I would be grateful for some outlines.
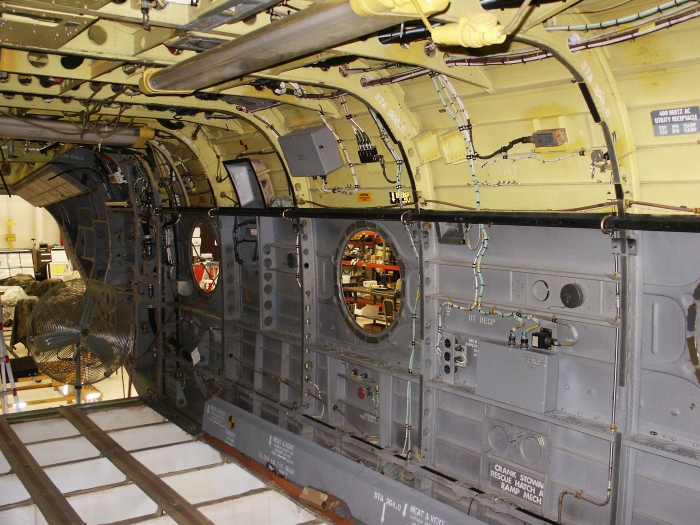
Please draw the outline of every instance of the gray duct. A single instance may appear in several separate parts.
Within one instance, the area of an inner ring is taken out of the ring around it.
[[[94,133],[85,132],[82,137],[74,125],[69,122],[45,120],[33,118],[16,118],[0,116],[0,137],[15,139],[54,142],[61,142],[77,144],[100,144],[108,146],[138,147],[144,147],[146,142],[155,135],[149,127],[132,127],[115,131],[111,136],[104,138]],[[114,127],[105,127],[105,134],[109,133]]]
[[[228,80],[238,78],[256,72],[354,40],[358,38],[397,25],[411,17],[363,17],[356,14],[347,0],[327,0],[315,4],[295,14],[176,64],[160,70],[153,69],[145,72],[140,87],[145,94],[155,94],[163,92],[174,92],[187,93]]]

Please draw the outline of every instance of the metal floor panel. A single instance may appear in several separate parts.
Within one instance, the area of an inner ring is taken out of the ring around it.
[[[63,498],[61,493],[49,478],[6,420],[0,420],[0,450],[9,462],[17,476],[32,497],[36,505],[41,511],[46,522],[52,525],[81,525],[81,520],[73,507]]]
[[[290,525],[327,522],[269,485],[268,481],[260,478],[207,444],[197,440],[148,407],[133,404],[99,411],[94,404],[89,410],[78,412],[75,428],[66,417],[55,417],[55,411],[38,420],[24,421],[20,418],[7,420],[41,473],[56,486],[56,495],[88,525],[123,523],[163,524],[178,523],[172,516],[162,512],[163,505],[157,503],[132,481],[133,473],[126,475],[110,460],[111,454],[100,453],[78,429],[86,425],[105,440],[125,449],[126,459],[117,460],[124,470],[124,463],[141,471],[155,485],[161,484],[185,508],[217,525]],[[0,454],[0,525],[42,525],[55,522],[48,521],[31,498],[31,493],[10,467],[5,457]],[[74,411],[81,409],[68,409],[72,420]]]

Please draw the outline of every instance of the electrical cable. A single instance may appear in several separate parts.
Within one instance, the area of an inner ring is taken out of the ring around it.
[[[412,446],[411,442],[412,420],[412,381],[407,378],[406,404],[405,437],[404,441],[403,452],[404,456],[411,451]],[[414,308],[412,314],[412,332],[411,353],[408,366],[408,373],[413,375],[414,364],[416,352],[416,333],[417,313],[419,304],[420,292],[421,288],[419,284],[416,288],[416,294]],[[417,261],[420,262],[419,254],[408,223],[403,222],[410,241]]]
[[[111,137],[115,132],[127,129],[133,125],[134,117],[131,117],[130,123],[123,127],[118,126],[126,106],[120,104],[117,115],[107,122],[102,122],[106,116],[100,112],[105,104],[110,104],[127,90],[128,86],[123,86],[113,95],[102,100],[93,102],[93,99],[102,88],[101,84],[88,98],[85,102],[81,102],[87,109],[77,115],[82,122],[78,123],[74,122],[70,116],[65,112],[63,112],[64,117],[75,126],[79,133],[81,139],[88,130],[103,139]],[[91,121],[91,117],[97,113],[98,117],[96,121]],[[100,126],[104,126],[105,131],[100,130]],[[111,130],[108,127],[113,126]]]
[[[177,220],[176,222],[180,220],[181,215],[177,208],[177,201],[172,186],[172,179],[176,173],[175,166],[171,158],[162,151],[161,148],[169,153],[170,153],[167,149],[156,141],[152,141],[153,152],[154,150],[156,152],[163,162],[163,164],[156,163],[161,170],[161,175],[160,180],[163,181],[163,187],[166,191],[172,207],[175,211],[177,215]],[[145,159],[141,159],[141,163],[146,170],[148,172],[152,174],[151,170],[147,166]],[[162,175],[162,167],[168,167],[168,177],[164,178]],[[168,184],[164,183],[167,178]],[[181,164],[184,168],[184,164],[181,161]]]
[[[605,46],[630,40],[673,26],[700,16],[700,7],[692,10],[683,12],[670,17],[657,19],[654,23],[648,23],[627,31],[619,31],[610,33],[606,36],[596,37],[573,44],[569,45],[569,50],[573,52]],[[697,3],[691,4],[696,5]]]
[[[300,275],[301,253],[301,228],[299,224],[299,220],[296,219],[294,227],[296,230],[295,242],[296,254],[296,270],[295,274],[296,278],[299,288],[302,288],[302,285]]]
[[[370,113],[379,131],[381,140],[382,140],[397,166],[396,180],[391,181],[386,174],[384,157],[381,158],[381,163],[382,173],[386,181],[396,185],[397,198],[399,207],[401,207],[405,204],[403,198],[403,193],[401,181],[402,170],[403,164],[403,160],[395,150],[392,145],[387,132],[377,113],[371,108],[369,108]]]
[[[475,158],[483,160],[487,160],[492,158],[499,154],[503,154],[503,159],[507,158],[506,153],[511,149],[517,144],[526,143],[532,143],[533,141],[532,136],[525,136],[510,141],[508,144],[498,149],[492,153],[488,155],[481,155],[474,153],[471,155]]]
[[[624,0],[619,3],[612,6],[607,7],[595,10],[587,11],[580,11],[580,14],[596,14],[602,12],[604,12],[618,8],[631,2],[635,0]]]
[[[360,79],[360,84],[363,88],[367,88],[375,86],[381,86],[393,84],[407,80],[421,77],[433,73],[430,69],[418,67],[405,72],[385,77],[381,77],[373,79],[367,79],[364,77]]]
[[[560,320],[556,318],[552,319],[555,323],[563,325],[569,328],[572,333],[572,340],[557,344],[560,346],[573,346],[577,344],[579,337],[577,329],[571,324],[565,321]]]
[[[571,158],[585,156],[587,152],[591,151],[583,148],[576,152],[551,159],[547,159],[536,155],[534,150],[531,151],[524,155],[517,157],[510,157],[506,155],[500,158],[497,158],[485,163],[475,163],[483,168],[505,160],[509,160],[513,162],[518,162],[524,160],[534,160],[543,163],[550,163],[557,162]]]
[[[512,327],[510,331],[514,338],[516,332],[523,327],[524,327],[525,321],[522,316],[521,312],[517,312],[514,316],[515,319],[519,322],[517,326]]]
[[[571,52],[575,52],[590,48],[601,47],[634,39],[700,16],[699,9],[688,10],[688,8],[696,5],[700,2],[693,1],[686,4],[681,8],[670,11],[667,15],[675,13],[679,14],[663,18],[659,15],[651,20],[641,20],[631,24],[633,29],[612,31],[607,33],[600,34],[583,41],[569,43],[568,47]],[[449,67],[460,66],[513,65],[550,58],[554,55],[547,51],[533,49],[522,51],[495,54],[479,57],[459,57],[446,54],[444,61]]]
[[[305,91],[302,93],[297,94],[296,91],[294,94],[297,98],[313,100],[327,100],[334,99],[347,94],[345,91],[337,90],[329,93],[309,93]]]
[[[348,186],[344,188],[336,187],[329,189],[326,186],[327,182],[326,177],[322,177],[322,186],[318,189],[324,193],[334,193],[346,195],[355,195],[360,187],[358,181],[354,166],[350,158],[349,154],[337,132],[332,128],[326,118],[322,109],[319,109],[318,113],[327,129],[331,132],[342,151],[345,157],[351,173],[354,187]]]
[[[133,382],[133,373],[135,368],[135,364],[145,356],[150,351],[156,351],[171,340],[175,336],[182,325],[192,311],[202,300],[208,294],[202,293],[198,299],[191,305],[174,330],[165,340],[153,346],[153,345],[157,340],[158,336],[163,330],[168,321],[162,325],[161,328],[154,338],[153,342],[149,346],[146,350],[135,359],[133,359],[130,369],[129,382],[129,397],[131,397],[131,390]],[[176,310],[180,308],[175,308],[168,317],[168,320]],[[218,274],[215,279],[218,280]],[[137,351],[135,347],[133,351]]]
[[[5,157],[4,152],[1,147],[0,149],[0,153],[2,161],[0,165],[0,177],[2,181],[2,183],[7,193],[8,197],[12,198],[12,194],[6,181],[5,175],[4,173],[3,166],[6,162],[6,158]]]
[[[533,48],[526,50],[495,54],[478,57],[458,56],[446,54],[444,58],[444,62],[448,67],[459,66],[473,66],[504,65],[521,64],[544,59],[554,56],[550,52],[539,50]]]
[[[341,65],[339,69],[342,76],[346,76],[354,74],[365,73],[387,69],[392,69],[400,67],[405,67],[401,64],[396,62],[389,62],[372,67],[358,68],[350,68]]]
[[[359,432],[365,437],[369,439],[376,438],[379,436],[371,436],[358,427],[338,406],[339,405],[335,405],[331,408],[335,411],[339,412],[349,424]]]
[[[256,244],[256,251],[257,249],[257,240],[238,240],[238,234],[241,227],[248,225],[257,224],[257,219],[248,219],[239,224],[237,215],[234,219],[234,224],[232,238],[234,245],[233,247],[234,251],[234,260],[239,264],[243,266],[245,265],[245,261],[241,258],[239,248],[240,244],[249,242]],[[253,261],[258,260],[254,253]]]
[[[673,0],[671,1],[641,12],[616,19],[606,21],[592,24],[565,26],[545,26],[545,30],[550,31],[585,31],[608,28],[618,26],[629,23],[655,15],[669,9],[684,4],[692,0]]]
[[[243,106],[237,105],[236,109],[249,115],[263,123],[266,128],[273,132],[273,133],[278,139],[281,135],[274,127],[266,118],[247,108]],[[269,108],[263,108],[266,109],[271,109]]]
[[[358,153],[361,162],[374,162],[378,157],[382,166],[382,171],[386,180],[387,179],[384,167],[384,162],[383,157],[378,155],[376,148],[372,143],[371,139],[361,126],[355,121],[354,116],[350,113],[345,95],[340,96],[340,100],[346,114],[346,118],[350,123],[356,138],[358,149]]]
[[[238,159],[242,157],[247,157],[257,155],[262,155],[275,154],[278,152],[277,151],[273,149],[274,150],[261,150],[250,152],[245,151],[238,153],[235,157],[235,159]]]
[[[445,307],[450,308],[455,307],[462,311],[470,311],[475,309],[482,315],[496,315],[504,318],[511,317],[528,319],[536,324],[527,329],[527,333],[532,331],[540,326],[540,321],[531,314],[524,315],[520,312],[502,311],[496,308],[486,309],[482,307],[485,284],[481,268],[481,262],[488,248],[489,237],[483,224],[479,224],[479,242],[474,249],[477,253],[472,265],[474,277],[474,298],[471,305],[461,305],[448,300],[441,304],[438,310],[438,336],[436,340],[436,352],[439,357],[442,353],[440,347],[440,342],[442,338],[442,312]],[[466,109],[459,96],[449,80],[445,75],[431,75],[437,91],[444,108],[457,124],[463,136],[467,152],[467,157],[475,190],[476,211],[481,211],[481,203],[479,189],[480,184],[476,176],[473,159],[475,155],[475,150],[473,145],[472,128]]]
[[[354,116],[349,111],[347,100],[345,94],[344,94],[339,97],[342,106],[346,115],[346,119],[350,122],[354,132],[357,136],[359,134],[363,136],[362,138],[366,137],[369,138],[361,126],[354,120]]]
[[[322,419],[325,412],[325,407],[327,404],[327,402],[325,402],[319,397],[316,397],[321,401],[322,405],[322,411],[318,419]],[[316,383],[312,382],[310,383],[316,388],[317,394],[319,396],[323,393]]]
[[[380,159],[380,164],[382,172],[383,178],[390,184],[396,184],[396,182],[398,181],[389,179],[387,175],[386,170],[385,162],[383,158]]]
[[[507,35],[512,35],[516,31],[519,26],[524,20],[527,8],[528,8],[532,0],[524,0],[520,6],[518,10],[507,26],[503,29],[503,33]]]
[[[446,75],[442,74],[431,76],[440,99],[446,111],[456,123],[465,143],[467,154],[467,159],[470,170],[475,191],[476,211],[481,211],[481,203],[479,185],[474,166],[474,156],[476,152],[473,144],[472,127],[466,108]],[[477,308],[481,312],[481,300],[483,296],[484,280],[481,271],[481,261],[488,247],[489,238],[484,225],[479,223],[480,245],[472,265],[475,283],[475,296],[471,308]],[[440,333],[436,344],[439,345]]]
[[[418,1],[419,0],[411,0],[411,2],[424,25],[428,32],[432,35],[432,31],[433,29],[432,25],[423,11]],[[525,0],[529,3],[530,0]]]
[[[255,368],[254,366],[250,365],[241,359],[230,353],[229,357],[240,363],[243,367],[248,369],[256,373],[274,380],[302,394],[302,389],[297,387],[292,384],[290,379],[283,378],[270,373],[264,370]],[[322,399],[318,398],[322,403],[326,403]]]

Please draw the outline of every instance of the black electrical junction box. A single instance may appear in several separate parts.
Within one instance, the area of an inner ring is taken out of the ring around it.
[[[360,148],[358,152],[361,163],[371,163],[378,162],[380,159],[377,150],[377,148],[373,146],[366,147]]]
[[[541,328],[539,332],[533,333],[532,336],[531,346],[534,348],[549,350],[551,350],[552,345],[556,342],[552,337],[552,329]]]

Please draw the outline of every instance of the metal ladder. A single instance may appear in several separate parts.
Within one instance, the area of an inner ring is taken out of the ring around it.
[[[0,309],[0,396],[2,399],[2,406],[3,414],[8,414],[8,396],[14,396],[14,407],[18,413],[21,411],[16,387],[10,363],[10,357],[4,337],[4,322],[2,313]],[[8,382],[10,388],[8,391]]]

